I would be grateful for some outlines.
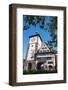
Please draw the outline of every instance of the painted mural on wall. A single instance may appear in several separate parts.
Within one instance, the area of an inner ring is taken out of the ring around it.
[[[55,16],[44,16],[28,15],[23,15],[23,72],[24,76],[26,73],[27,75],[30,74],[42,74],[57,73],[57,17]]]

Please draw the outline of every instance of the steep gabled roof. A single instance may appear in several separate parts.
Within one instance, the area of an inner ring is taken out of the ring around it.
[[[28,37],[30,38],[38,36],[41,40],[42,41],[43,41],[41,37],[37,32],[35,35],[32,35]]]

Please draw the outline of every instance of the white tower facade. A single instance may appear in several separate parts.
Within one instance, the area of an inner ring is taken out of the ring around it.
[[[40,48],[42,44],[42,41],[40,36],[38,35],[40,34],[35,34],[37,35],[33,35],[29,37],[29,44],[27,52],[26,59],[26,60],[30,61],[28,60],[34,60],[35,58],[35,54]]]

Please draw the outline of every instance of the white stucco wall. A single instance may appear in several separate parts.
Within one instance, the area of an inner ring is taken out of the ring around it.
[[[27,60],[34,60],[34,53],[35,55],[36,50],[40,49],[42,41],[41,43],[41,41],[39,37],[40,36],[34,36],[36,37],[31,37],[29,41],[29,47],[27,55]],[[38,45],[38,47],[35,46]],[[32,57],[33,55],[33,58],[30,57]]]

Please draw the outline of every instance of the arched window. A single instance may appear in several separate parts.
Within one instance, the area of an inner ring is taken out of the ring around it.
[[[44,63],[42,62],[38,62],[37,65],[37,70],[41,70],[41,65]]]

